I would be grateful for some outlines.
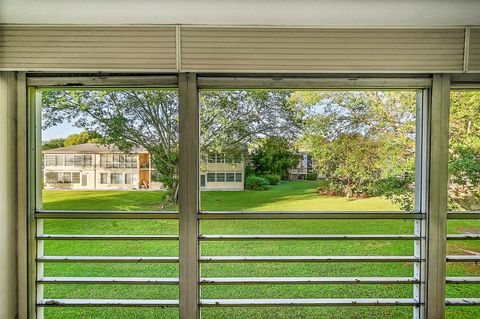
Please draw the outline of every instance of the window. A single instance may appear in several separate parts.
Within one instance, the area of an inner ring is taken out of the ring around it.
[[[75,162],[74,161],[75,158],[74,155],[65,155],[65,166],[74,166]]]
[[[215,174],[216,173],[207,173],[207,182],[214,182],[216,181]]]
[[[125,184],[132,184],[132,179],[133,181],[132,175],[131,173],[125,173]]]
[[[56,166],[56,159],[55,155],[45,155],[44,158],[44,165],[47,166]]]
[[[58,181],[58,173],[54,172],[46,172],[45,176],[46,180],[46,183],[50,184],[57,183]]]
[[[107,184],[108,182],[108,173],[100,173],[100,183],[103,184]]]
[[[206,185],[206,177],[203,173],[201,176],[200,174],[200,185],[201,187],[205,187]]]
[[[242,173],[235,173],[235,182],[243,182],[242,177]]]
[[[55,155],[55,166],[64,166],[64,156],[62,155]]]
[[[72,172],[71,175],[72,173],[71,179],[72,183],[77,184],[81,183],[80,182],[80,173],[78,172]]]
[[[122,184],[123,174],[121,173],[111,173],[111,184]]]
[[[225,173],[216,173],[216,181],[219,182],[225,182]]]
[[[235,181],[235,177],[234,179],[235,176],[234,173],[226,173],[226,182],[233,182]]]

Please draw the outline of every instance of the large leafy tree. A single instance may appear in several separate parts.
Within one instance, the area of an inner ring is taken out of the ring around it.
[[[480,92],[476,91],[458,91],[451,94],[450,117],[450,134],[449,157],[449,185],[450,209],[456,209],[460,208],[468,210],[476,210],[480,209]]]
[[[314,92],[300,93],[293,98],[304,104],[310,105],[310,111],[305,129],[304,142],[311,151],[318,170],[329,179],[333,187],[341,190],[346,194],[351,194],[368,190],[379,180],[392,176],[397,176],[401,178],[414,169],[416,92],[382,91],[358,91],[338,92]]]
[[[257,146],[253,151],[251,157],[252,164],[254,165],[255,171],[261,174],[274,174],[283,177],[288,176],[288,169],[297,166],[300,158],[298,154],[295,150],[294,142],[286,137],[276,136],[269,136],[259,141]]]
[[[43,92],[43,108],[44,128],[68,121],[81,128],[97,132],[101,137],[101,143],[114,144],[126,152],[130,152],[136,147],[143,147],[149,151],[152,156],[152,163],[159,172],[160,180],[170,193],[170,200],[176,203],[178,188],[178,159],[179,153],[178,136],[179,132],[178,111],[178,93],[174,90],[146,89],[126,89],[122,90],[51,90]],[[289,103],[290,92],[244,91],[206,91],[201,94],[201,143],[203,152],[225,152],[239,149],[260,136],[266,136],[273,134],[294,135],[298,127],[299,116],[296,108]]]

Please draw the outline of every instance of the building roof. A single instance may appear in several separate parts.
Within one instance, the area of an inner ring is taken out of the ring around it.
[[[43,154],[97,154],[118,153],[126,153],[119,150],[118,147],[112,144],[110,145],[94,144],[87,143],[71,146],[58,148],[46,150],[42,151]],[[136,147],[129,153],[149,153],[146,149],[142,147]]]

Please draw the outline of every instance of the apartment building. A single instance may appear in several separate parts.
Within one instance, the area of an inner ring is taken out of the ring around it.
[[[82,144],[73,146],[57,148],[43,151],[43,184],[45,189],[100,190],[136,190],[140,189],[151,190],[162,190],[163,186],[158,177],[158,172],[151,166],[151,157],[148,151],[142,148],[136,148],[131,154],[126,154],[113,145],[87,144]],[[238,156],[233,157],[215,154],[202,161],[200,180],[202,190],[243,190],[244,166],[242,158]]]

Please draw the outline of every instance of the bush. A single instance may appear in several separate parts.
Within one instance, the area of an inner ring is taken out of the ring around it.
[[[248,176],[245,180],[245,188],[252,190],[265,190],[269,184],[268,180],[262,177],[251,175],[252,176]]]
[[[260,176],[265,179],[269,182],[270,185],[278,185],[280,183],[280,179],[281,179],[279,175],[269,174],[265,175]]]
[[[307,173],[306,179],[312,181],[317,180],[318,178],[318,174],[316,173]]]

